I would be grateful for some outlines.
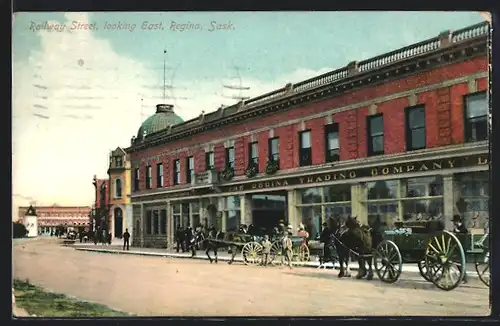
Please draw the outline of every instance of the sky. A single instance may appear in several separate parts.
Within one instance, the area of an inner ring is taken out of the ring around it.
[[[155,113],[155,104],[172,103],[177,114],[186,120],[217,109],[221,105],[232,105],[241,97],[253,97],[331,70],[436,36],[442,31],[458,29],[483,21],[484,17],[476,12],[274,12],[246,13],[242,12],[88,13],[15,13],[13,20],[13,206],[34,203],[38,205],[92,205],[94,198],[92,176],[106,177],[109,153],[118,146],[127,147],[144,119]],[[223,85],[247,87],[243,91],[226,89]],[[168,87],[163,98],[163,83]]]

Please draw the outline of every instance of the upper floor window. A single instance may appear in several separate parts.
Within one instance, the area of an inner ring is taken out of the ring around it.
[[[234,169],[235,165],[235,156],[234,147],[230,147],[226,148],[226,168],[229,168]]]
[[[119,156],[118,156],[116,157],[115,158],[115,166],[118,168],[123,167],[123,158]]]
[[[191,183],[194,173],[194,158],[191,156],[186,158],[186,183]]]
[[[426,135],[425,112],[425,106],[421,105],[420,106],[412,107],[406,109],[406,147],[407,151],[422,149],[426,148]]]
[[[369,116],[367,117],[368,137],[368,156],[371,156],[384,154],[384,138],[383,117],[382,113],[377,115]]]
[[[488,134],[488,109],[487,92],[480,92],[464,96],[465,116],[465,141],[468,142],[487,140]]]
[[[158,163],[156,167],[156,174],[157,180],[156,185],[157,183],[157,188],[160,188],[164,186],[163,171],[163,165],[162,163]]]
[[[116,179],[115,182],[115,198],[121,198],[122,196],[122,180],[120,179]]]
[[[334,162],[339,161],[339,126],[336,122],[331,124],[325,125],[324,130],[325,128],[325,162]]]
[[[146,187],[147,189],[151,189],[152,185],[152,170],[151,166],[147,166],[146,169]]]
[[[140,184],[140,169],[136,168],[134,171],[134,190],[137,191],[139,190]]]
[[[173,183],[175,185],[181,184],[180,183],[180,161],[178,158],[176,161],[175,159],[173,163],[174,167],[173,172],[174,173],[173,178],[174,178]]]
[[[212,151],[205,153],[205,159],[206,171],[213,170],[215,165],[214,152]]]
[[[308,166],[312,164],[312,159],[311,138],[311,131],[309,130],[305,130],[307,131],[303,131],[299,132],[299,165],[302,166]]]
[[[279,137],[274,137],[276,138],[270,138],[269,141],[269,160],[272,161],[279,163],[280,156],[279,155]]]
[[[252,142],[248,144],[248,151],[249,163],[254,164],[258,173],[258,142]]]

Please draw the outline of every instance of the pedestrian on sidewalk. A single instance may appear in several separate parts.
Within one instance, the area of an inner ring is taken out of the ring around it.
[[[123,242],[124,240],[123,246],[123,250],[127,250],[128,252],[129,248],[129,243],[130,233],[128,232],[128,228],[126,228],[125,232],[123,234]]]
[[[107,235],[107,244],[110,245],[111,245],[112,241],[112,236],[111,232],[108,232]]]
[[[177,253],[179,253],[179,249],[181,248],[184,253],[184,249],[183,232],[181,226],[178,226],[175,234],[176,250]]]
[[[269,257],[271,250],[272,243],[269,240],[269,235],[265,234],[264,239],[261,244],[263,248],[262,252],[263,254],[263,258],[262,265],[266,267],[269,261]]]

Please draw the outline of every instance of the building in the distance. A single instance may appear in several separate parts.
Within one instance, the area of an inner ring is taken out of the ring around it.
[[[98,179],[95,174],[93,178],[93,183],[95,190],[95,201],[92,208],[91,220],[92,230],[96,230],[96,228],[101,227],[99,228],[108,230],[109,212],[109,181],[106,179]]]
[[[453,214],[462,214],[468,227],[481,229],[488,218],[489,184],[488,117],[488,73],[487,40],[490,27],[486,24],[479,24],[452,32],[445,32],[436,37],[359,62],[277,90],[184,122],[175,115],[172,106],[161,104],[149,123],[142,125],[126,152],[130,155],[132,170],[132,201],[135,238],[134,245],[163,247],[172,242],[175,227],[201,223],[214,224],[221,230],[234,230],[241,224],[253,224],[257,227],[269,228],[284,220],[295,227],[303,222],[313,238],[319,232],[322,220],[333,215],[356,215],[361,222],[368,223],[379,217],[388,225],[398,220],[444,219],[449,229]]]
[[[114,238],[121,238],[126,228],[133,237],[132,224],[132,208],[130,204],[131,186],[131,169],[130,162],[127,155],[123,149],[119,147],[110,153],[109,167],[108,172],[109,179],[108,188],[109,222],[108,220],[109,230]]]
[[[38,226],[38,234],[43,235],[49,235],[56,230],[57,227],[61,225],[66,227],[70,227],[88,229],[89,227],[89,217],[91,213],[91,207],[83,206],[60,206],[56,204],[50,206],[35,206]],[[22,222],[30,207],[26,206],[18,208],[18,212],[19,220]]]

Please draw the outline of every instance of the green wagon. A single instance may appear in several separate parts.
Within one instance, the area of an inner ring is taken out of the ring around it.
[[[486,278],[486,274],[482,276],[478,271],[486,270],[489,266],[485,257],[489,257],[485,239],[482,239],[483,244],[476,243],[481,241],[472,235],[456,235],[443,229],[441,223],[434,221],[421,222],[405,223],[398,222],[395,229],[385,231],[383,240],[377,247],[373,254],[374,262],[374,267],[379,278],[384,282],[393,283],[398,280],[402,272],[402,263],[416,263],[423,278],[428,281],[433,283],[439,288],[447,291],[455,289],[462,281],[466,272],[466,256],[473,256],[476,262],[476,268],[481,279]],[[489,275],[488,280],[485,284],[489,285]],[[486,260],[486,268],[484,263]]]

